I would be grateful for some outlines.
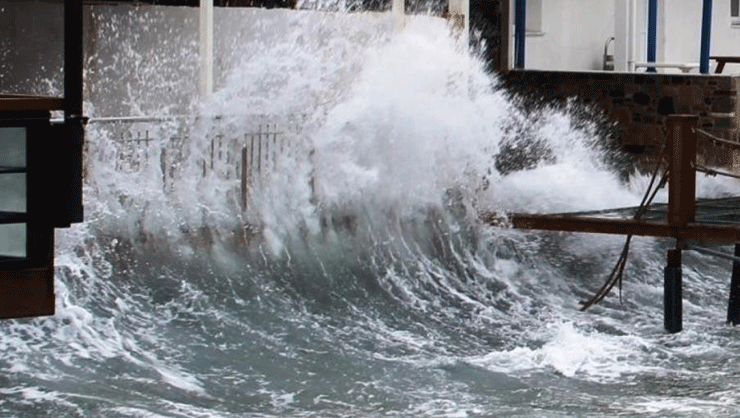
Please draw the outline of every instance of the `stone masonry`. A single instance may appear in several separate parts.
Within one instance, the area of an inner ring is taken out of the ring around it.
[[[579,102],[604,111],[607,117],[614,122],[619,140],[624,148],[632,152],[655,151],[659,149],[667,134],[667,120],[669,114],[690,114],[699,115],[699,127],[718,137],[740,143],[740,76],[685,74],[669,74],[514,70],[502,75],[502,82],[508,90],[522,99],[525,106],[535,106],[545,103],[561,102],[573,98]],[[738,169],[740,165],[740,152],[699,141],[700,162],[710,165]]]

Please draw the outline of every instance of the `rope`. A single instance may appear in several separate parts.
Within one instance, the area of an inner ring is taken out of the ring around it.
[[[719,251],[712,250],[704,247],[698,246],[688,242],[684,242],[685,247],[690,250],[691,250],[708,255],[726,259],[731,260],[736,263],[740,263],[740,257],[738,257]]]
[[[740,143],[735,142],[720,138],[705,131],[697,128],[695,131],[697,134],[697,138],[700,139],[712,141],[718,144],[732,148],[736,149],[740,148]]]
[[[582,301],[580,311],[584,311],[593,305],[598,303],[606,297],[615,285],[619,284],[619,294],[620,302],[622,302],[622,291],[623,275],[629,253],[629,249],[632,237],[632,235],[628,235],[620,255],[616,264],[600,289],[591,298],[586,301]],[[664,140],[660,153],[661,158],[652,174],[650,182],[639,206],[633,218],[638,221],[645,213],[655,197],[658,191],[665,185],[669,171],[665,170],[660,180],[654,190],[655,181],[662,165],[664,155],[668,138]]]
[[[740,179],[740,176],[725,172],[719,171],[703,166],[697,164],[696,168],[696,172],[697,171],[704,173],[709,176],[724,176],[737,179]]]
[[[593,305],[602,301],[615,285],[619,284],[619,291],[620,303],[622,300],[622,290],[623,274],[628,256],[632,235],[628,235],[618,260],[602,287],[587,301],[582,301],[580,310],[584,311]],[[667,168],[664,172],[658,185],[653,189],[659,171],[664,160],[668,138],[667,136],[661,147],[660,154],[660,160],[656,166],[647,189],[639,206],[634,216],[634,220],[639,220],[646,212],[659,190],[664,187],[669,174]],[[730,142],[719,138],[699,129],[696,129],[699,138],[711,140],[721,144],[735,148],[740,148],[740,144]],[[699,165],[696,166],[697,171],[703,172],[712,176],[720,175],[740,179],[740,176],[707,168]],[[698,252],[702,252],[720,257],[730,258],[739,263],[740,259],[722,253],[691,245],[689,248]]]

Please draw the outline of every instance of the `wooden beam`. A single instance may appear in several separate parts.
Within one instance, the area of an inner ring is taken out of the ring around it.
[[[200,92],[202,100],[209,99],[213,92],[213,81],[214,57],[213,53],[214,49],[214,9],[213,0],[201,0],[199,8],[199,44],[200,66]]]
[[[696,209],[695,203],[696,177],[696,139],[697,135],[695,131],[698,123],[698,116],[690,115],[671,115],[669,119],[669,133],[668,144],[669,166],[668,197],[668,224],[675,227],[682,227],[688,223],[694,222]]]
[[[0,95],[0,111],[35,111],[39,110],[43,111],[60,110],[64,109],[64,101],[62,98],[44,97],[25,96],[19,95]]]
[[[513,214],[508,217],[513,227],[519,229],[524,229],[571,232],[647,236],[662,238],[674,238],[680,240],[693,240],[706,243],[733,243],[740,242],[740,225],[724,225],[693,223],[688,223],[682,228],[670,226],[663,222],[638,221],[630,219],[615,219],[557,215],[527,214]],[[498,226],[495,220],[486,220],[487,223]]]
[[[558,215],[534,214],[513,214],[509,216],[513,227],[519,229],[528,229],[554,231],[592,233],[627,235],[663,237],[671,237],[673,232],[665,223],[638,221],[630,219],[615,219]]]

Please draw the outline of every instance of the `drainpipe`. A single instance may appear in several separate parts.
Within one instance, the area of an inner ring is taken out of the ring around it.
[[[712,0],[704,0],[703,4],[702,27],[701,40],[700,67],[700,73],[705,74],[709,72],[710,39],[711,32],[712,10]]]
[[[68,144],[61,149],[70,153],[61,158],[68,158],[69,180],[69,195],[65,199],[67,208],[66,217],[56,220],[57,225],[64,227],[72,223],[83,222],[82,185],[82,159],[84,139],[83,96],[83,11],[82,0],[64,1],[64,123]]]
[[[649,0],[648,7],[648,17],[647,62],[655,62],[656,60],[657,29],[658,0]],[[646,72],[656,72],[655,67],[648,67]]]
[[[515,49],[516,53],[515,62],[515,68],[523,69],[525,64],[525,51],[526,29],[526,0],[516,0],[515,7]]]

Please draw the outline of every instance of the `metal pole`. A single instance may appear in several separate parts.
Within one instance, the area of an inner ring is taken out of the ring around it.
[[[704,0],[703,4],[702,25],[701,40],[700,67],[700,72],[706,75],[709,71],[710,39],[712,22],[712,0]]]
[[[82,222],[84,217],[82,198],[83,147],[84,143],[83,91],[83,9],[82,0],[64,1],[64,115],[68,148],[62,151],[69,152],[69,187],[67,196],[62,196],[67,203],[66,219],[57,219],[54,225],[60,227],[69,226],[70,223]]]
[[[730,289],[730,294],[728,303],[727,322],[733,325],[740,324],[740,263],[736,259],[733,263],[733,266]],[[740,243],[735,245],[734,253],[735,257],[740,257]]]
[[[629,14],[628,23],[629,27],[628,32],[629,32],[628,47],[628,71],[633,72],[635,71],[635,66],[637,46],[636,45],[637,33],[636,35],[637,27],[636,23],[637,21],[637,8],[635,0],[629,0]]]
[[[624,72],[629,70],[629,50],[628,46],[630,38],[629,25],[629,8],[626,0],[614,0],[615,16],[615,22],[614,26],[615,30],[614,57],[614,71]]]
[[[202,98],[207,98],[213,93],[213,19],[214,15],[213,4],[213,0],[201,0],[199,11],[199,34],[200,42],[199,46],[200,60],[200,93]]]
[[[648,7],[648,25],[647,58],[647,62],[655,62],[656,60],[657,29],[657,23],[658,5],[657,0],[649,0]],[[646,72],[656,72],[655,67],[648,67]]]
[[[515,49],[516,53],[515,62],[515,68],[523,69],[525,64],[525,51],[526,29],[526,0],[516,0],[515,9]]]
[[[246,212],[248,204],[248,196],[251,167],[249,164],[247,146],[246,148],[246,144],[242,149],[241,158],[241,165],[242,169],[241,176],[241,201],[242,211]]]
[[[667,265],[664,270],[664,327],[667,332],[672,333],[676,333],[682,331],[682,282],[681,253],[681,249],[669,249],[667,257]]]
[[[405,0],[392,0],[392,12],[394,16],[395,28],[396,32],[399,32],[403,29],[405,20]]]

